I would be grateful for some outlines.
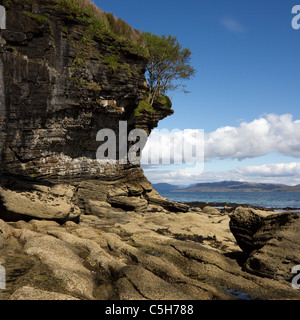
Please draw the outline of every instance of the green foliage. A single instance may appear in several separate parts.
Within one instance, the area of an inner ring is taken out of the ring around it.
[[[148,98],[145,99],[139,102],[139,104],[136,110],[135,111],[135,116],[142,116],[144,112],[145,113],[152,115],[156,112],[152,105],[150,103]],[[156,97],[155,102],[158,102],[161,106],[166,108],[171,109],[172,105],[172,103],[169,97],[161,94]]]
[[[87,28],[85,32],[85,36],[90,38],[91,40],[98,39],[102,39],[106,36],[110,35],[110,32],[109,27],[105,21],[106,20],[101,20],[97,18],[92,18],[94,19],[91,19]]]
[[[159,102],[160,104],[167,108],[171,108],[172,107],[172,103],[171,100],[168,96],[161,94],[156,97],[155,101]]]
[[[4,0],[4,7],[6,8],[10,8],[13,3],[23,3],[28,4],[32,3],[32,0]]]
[[[56,3],[56,8],[61,12],[67,14],[70,19],[85,21],[87,21],[87,18],[90,17],[94,16],[94,12],[95,12],[91,5],[88,5],[88,1],[66,0],[55,0],[57,4]]]
[[[136,76],[137,74],[135,71],[131,70],[130,65],[127,63],[122,63],[121,64],[119,55],[113,54],[109,56],[108,56],[103,59],[103,63],[107,65],[114,73],[118,70],[121,70],[126,71],[127,75],[130,77]]]
[[[99,84],[93,81],[89,81],[80,77],[81,78],[73,77],[69,77],[69,80],[75,81],[74,82],[78,90],[84,89],[86,90],[90,90],[99,91],[101,88]]]
[[[37,14],[33,14],[32,12],[26,11],[24,9],[23,14],[25,15],[32,19],[34,19],[39,25],[39,29],[42,30],[46,27],[44,26],[48,26],[50,31],[51,37],[53,37],[54,33],[52,28],[51,25],[49,18],[43,15]]]
[[[119,56],[117,55],[112,55],[110,56],[109,56],[105,58],[104,57],[103,63],[109,66],[113,71],[114,72],[116,72],[119,68],[123,67],[122,66],[119,61]]]
[[[123,21],[121,18],[117,19],[115,17],[112,13],[107,13],[106,16],[112,32],[120,36],[124,36],[130,39],[132,36],[134,39],[134,33],[137,31],[133,31],[130,25]]]
[[[64,33],[68,34],[68,27],[66,26],[62,26],[61,29]]]
[[[84,59],[80,57],[76,57],[73,62],[72,66],[76,69],[79,67],[84,67],[85,65],[85,61]]]
[[[13,0],[5,0],[4,3],[4,7],[6,8],[10,8],[11,4],[12,6]]]
[[[85,25],[86,29],[84,33],[84,41],[87,42],[102,40],[106,38],[114,39],[116,42],[115,46],[122,46],[123,49],[135,54],[143,56],[147,56],[147,51],[145,48],[145,44],[142,35],[138,32],[132,29],[127,23],[120,19],[116,19],[112,14],[104,12],[98,8],[91,2],[88,0],[54,0],[56,3],[56,9],[66,15],[68,19],[75,22],[78,21]]]
[[[144,114],[142,113],[154,114],[155,112],[154,108],[151,106],[147,99],[146,100],[142,100],[140,101],[138,106],[136,110],[134,115],[137,116],[141,116]]]
[[[182,48],[182,46],[178,41],[176,37],[170,35],[159,36],[148,32],[144,32],[143,35],[146,40],[147,48],[149,52],[150,58],[147,65],[147,79],[150,90],[149,99],[150,104],[152,105],[157,97],[161,94],[165,95],[167,92],[176,90],[180,88],[186,88],[182,83],[182,81],[190,79],[196,72],[194,68],[190,65],[191,55],[190,49]]]
[[[27,11],[23,11],[24,14],[29,17],[37,21],[39,24],[43,25],[47,24],[45,25],[50,25],[50,21],[49,18],[46,17],[42,15],[34,14],[31,12]]]

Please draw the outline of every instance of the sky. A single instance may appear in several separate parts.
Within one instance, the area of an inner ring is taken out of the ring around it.
[[[184,0],[147,1],[137,0],[95,0],[94,3],[103,10],[121,18],[139,31],[148,31],[160,35],[164,34],[177,36],[179,43],[193,52],[191,64],[197,71],[196,76],[186,83],[189,94],[178,92],[171,94],[175,114],[161,121],[157,129],[157,134],[165,135],[167,131],[178,129],[177,135],[184,139],[187,129],[193,129],[202,134],[203,156],[203,164],[192,165],[169,165],[143,166],[146,175],[152,183],[165,182],[180,185],[228,180],[279,183],[292,185],[300,184],[300,77],[300,30],[292,29],[292,20],[296,15],[291,13],[293,7],[300,4],[298,0]],[[148,141],[147,148],[152,145]]]

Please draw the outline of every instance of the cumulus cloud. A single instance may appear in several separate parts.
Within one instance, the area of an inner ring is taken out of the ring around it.
[[[300,120],[293,121],[293,116],[289,114],[281,115],[269,114],[264,117],[256,119],[251,122],[242,122],[239,127],[222,127],[211,133],[206,134],[205,139],[205,157],[207,161],[211,158],[228,159],[242,159],[258,157],[271,153],[276,153],[288,156],[300,157]]]
[[[189,185],[202,182],[212,182],[228,180],[239,180],[238,175],[231,172],[210,172],[202,171],[198,172],[196,171],[176,170],[171,171],[161,170],[156,171],[145,171],[145,174],[149,180],[153,183],[158,183],[163,182],[175,185]]]
[[[245,27],[240,23],[236,20],[232,18],[228,17],[225,17],[220,20],[220,24],[228,31],[234,33],[244,33],[245,31]]]
[[[145,165],[172,164],[183,164],[204,163],[204,130],[197,130],[190,129],[182,130],[176,129],[171,131],[164,129],[162,130],[155,130],[152,132],[142,153],[141,163]]]
[[[191,163],[193,159],[197,159],[198,164],[201,160],[209,161],[212,159],[236,159],[240,160],[258,157],[271,153],[275,153],[287,156],[300,157],[300,120],[293,120],[293,116],[289,114],[279,115],[269,114],[249,122],[243,122],[237,127],[228,126],[219,128],[213,132],[203,134],[203,130],[174,130],[170,132],[167,130],[155,130],[151,135],[143,152],[143,164],[165,164],[176,163],[181,164],[180,159],[187,160]],[[148,160],[151,153],[152,162]],[[194,152],[191,157],[191,150]]]
[[[253,177],[272,177],[270,178],[287,177],[300,176],[300,162],[295,162],[291,163],[268,164],[259,166],[251,166],[238,168],[234,170],[236,173],[242,176]],[[299,180],[300,182],[300,177]]]
[[[195,170],[194,171],[176,170],[172,171],[162,170],[149,172],[145,172],[149,180],[153,183],[164,182],[177,185],[188,185],[196,183],[207,182],[230,181],[242,181],[266,183],[280,183],[290,185],[300,184],[300,162],[289,163],[269,164],[258,166],[251,166],[241,167],[227,171],[203,171],[203,172]]]
[[[228,159],[237,160],[260,157],[272,153],[293,157],[300,157],[300,120],[293,120],[293,116],[289,114],[280,115],[268,114],[250,122],[243,122],[237,127],[226,126],[209,133],[203,133],[203,130],[175,130],[171,132],[167,130],[155,130],[155,138],[148,141],[145,149],[154,157],[155,163],[143,161],[146,174],[152,182],[166,182],[176,184],[188,184],[200,182],[228,180],[268,182],[273,183],[300,184],[300,162],[269,164],[258,166],[241,167],[228,171],[205,171],[201,163],[213,160],[224,160]],[[194,157],[189,158],[199,163],[196,169],[179,166],[167,169],[159,164],[179,164],[184,162],[176,162],[176,160],[184,159],[184,143],[188,146],[186,150],[193,150]],[[195,145],[197,145],[198,157],[195,157]],[[155,165],[155,170],[150,169]]]

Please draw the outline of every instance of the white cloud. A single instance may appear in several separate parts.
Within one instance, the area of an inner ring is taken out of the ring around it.
[[[297,177],[297,175],[300,182],[300,162],[294,162],[292,163],[267,164],[265,165],[257,166],[253,166],[237,168],[235,172],[243,176],[254,177],[266,177],[270,178],[291,177]]]
[[[232,18],[228,17],[225,17],[220,20],[220,24],[224,27],[225,27],[227,31],[234,33],[244,33],[245,31],[245,27],[240,23],[236,20]]]
[[[170,131],[166,129],[162,130],[154,130],[151,134],[143,151],[141,163],[146,165],[171,164],[181,164],[186,163],[191,164],[196,162],[199,163],[204,163],[204,130],[194,130],[190,129],[182,130],[177,129]]]
[[[241,167],[227,171],[205,171],[203,172],[179,170],[170,171],[162,170],[145,172],[146,175],[151,182],[154,183],[164,182],[177,185],[187,185],[204,182],[232,181],[243,181],[265,183],[275,183],[291,185],[300,184],[300,162],[289,163],[269,164],[258,166],[251,166]]]
[[[281,115],[269,114],[264,117],[256,119],[251,122],[242,122],[239,127],[226,127],[220,128],[213,132],[205,135],[205,157],[207,161],[212,158],[227,159],[242,159],[258,157],[271,153],[276,153],[288,156],[300,157],[300,120],[293,121],[293,116],[289,114]]]
[[[197,145],[198,155],[197,160],[199,162],[203,160],[203,149],[206,162],[212,159],[236,159],[240,160],[258,157],[271,153],[275,153],[287,156],[300,157],[300,120],[293,120],[292,115],[288,114],[281,115],[269,114],[249,122],[243,122],[237,127],[222,127],[213,132],[203,134],[203,130],[175,130],[171,132],[167,130],[155,130],[148,141],[144,151],[150,153],[156,161],[151,164],[167,163],[171,163],[176,159],[184,159],[184,150],[183,145],[189,149],[191,149],[193,145]],[[197,133],[198,141],[195,140],[194,133]]]
[[[261,157],[270,154],[278,154],[290,157],[300,157],[300,120],[293,120],[293,116],[289,114],[280,115],[272,114],[268,114],[250,122],[243,122],[237,127],[226,126],[200,136],[201,137],[200,146],[204,147],[205,162],[215,159],[222,160],[230,159],[235,160],[243,160],[249,158]],[[296,184],[300,184],[300,162],[269,164],[257,166],[251,166],[241,167],[226,171],[218,171],[217,166],[215,171],[203,171],[199,165],[196,171],[192,168],[187,169],[183,166],[178,166],[167,171],[166,167],[158,165],[155,170],[145,170],[146,174],[152,182],[166,182],[176,184],[187,184],[210,181],[231,180],[254,181],[275,183]],[[174,134],[164,130],[155,132],[163,143],[158,147],[157,140],[149,140],[147,144],[148,150],[154,150],[155,155],[160,159],[160,163],[168,163],[171,153],[172,159],[182,156],[182,147],[178,146],[183,141],[187,141],[189,145],[195,143],[191,135],[192,130],[176,130]],[[202,133],[200,129],[197,132]],[[158,154],[159,149],[161,153]]]

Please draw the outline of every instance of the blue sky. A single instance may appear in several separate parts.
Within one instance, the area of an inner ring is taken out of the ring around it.
[[[190,48],[193,53],[192,64],[197,70],[196,76],[186,84],[190,94],[176,93],[172,98],[175,114],[160,122],[158,129],[203,129],[211,143],[204,152],[209,154],[205,162],[204,171],[186,174],[184,166],[180,166],[176,169],[163,166],[145,172],[151,182],[167,182],[177,184],[186,184],[204,181],[241,180],[295,184],[300,183],[300,141],[299,130],[300,110],[299,106],[300,98],[299,92],[300,82],[299,74],[300,68],[300,30],[294,30],[291,25],[292,15],[292,7],[300,2],[288,0],[196,0],[174,1],[102,0],[93,2],[106,12],[110,12],[126,21],[134,28],[159,34],[175,34],[184,47]],[[220,148],[228,143],[228,149],[221,153]],[[228,131],[219,129],[228,127]]]

